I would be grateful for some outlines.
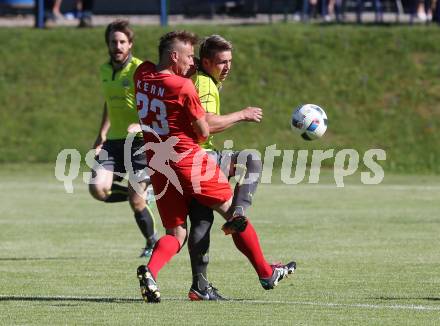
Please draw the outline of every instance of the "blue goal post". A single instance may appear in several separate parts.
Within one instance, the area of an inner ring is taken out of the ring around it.
[[[167,10],[168,4],[167,5],[168,0],[160,0],[160,25],[164,27],[168,25],[168,14]]]
[[[44,28],[45,23],[44,22],[45,9],[44,8],[44,0],[35,0],[35,27],[38,28]]]

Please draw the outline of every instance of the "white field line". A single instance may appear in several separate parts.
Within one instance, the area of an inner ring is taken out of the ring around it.
[[[231,299],[226,302],[217,302],[223,304],[233,303],[236,304],[271,304],[294,305],[302,305],[323,307],[336,308],[349,308],[372,309],[395,310],[405,310],[428,311],[440,311],[440,306],[430,306],[407,304],[409,305],[381,305],[377,304],[347,303],[316,302],[304,301],[265,300],[238,299]],[[0,301],[72,301],[99,302],[111,303],[126,302],[142,302],[141,298],[102,297],[76,296],[14,296],[0,295]],[[176,301],[191,302],[186,298],[168,297],[161,300],[168,301]]]
[[[435,185],[429,186],[421,185],[399,184],[400,185],[392,184],[365,185],[355,185],[347,184],[343,187],[337,187],[336,184],[309,184],[306,183],[302,184],[295,185],[281,184],[262,184],[267,185],[272,187],[285,188],[289,188],[294,189],[294,187],[297,187],[313,189],[329,189],[342,190],[346,188],[353,189],[365,189],[384,188],[388,190],[400,190],[404,191],[411,190],[440,190],[440,185]]]
[[[353,308],[376,309],[382,309],[407,310],[436,311],[440,311],[440,307],[431,306],[415,305],[388,305],[366,304],[354,303],[352,304],[321,302],[283,301],[276,301],[254,300],[241,300],[243,301],[235,300],[231,300],[238,303],[251,304],[274,304],[297,305],[303,305],[325,307],[340,307]]]

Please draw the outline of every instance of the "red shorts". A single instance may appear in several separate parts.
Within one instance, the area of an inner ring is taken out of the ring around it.
[[[163,226],[167,229],[173,228],[186,222],[187,216],[189,212],[189,204],[193,198],[203,205],[210,207],[221,204],[232,198],[232,191],[227,179],[215,162],[216,161],[203,150],[189,157],[185,157],[182,161],[168,165],[170,169],[162,173],[156,171],[151,176],[151,180],[155,192],[156,202]]]

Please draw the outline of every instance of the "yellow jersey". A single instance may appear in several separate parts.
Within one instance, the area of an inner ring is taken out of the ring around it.
[[[110,62],[101,65],[100,70],[100,74],[103,91],[107,108],[108,115],[111,125],[106,139],[125,139],[127,135],[127,127],[133,123],[139,123],[139,120],[136,106],[133,77],[136,69],[143,61],[139,59],[131,56],[120,70],[114,70]],[[141,132],[137,136],[141,137]]]
[[[209,75],[202,71],[198,71],[193,77],[193,81],[199,96],[202,106],[207,113],[212,113],[220,115],[220,106],[219,87],[221,84],[216,84],[213,79]],[[208,139],[200,146],[206,150],[215,150],[214,141],[213,143],[214,136],[210,135]]]

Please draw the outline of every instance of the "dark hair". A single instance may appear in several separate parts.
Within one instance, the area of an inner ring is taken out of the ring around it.
[[[214,34],[208,37],[204,38],[200,44],[199,55],[200,59],[206,58],[211,60],[217,52],[228,51],[232,51],[233,47],[232,48],[232,43],[223,38],[222,36]]]
[[[191,32],[183,30],[184,31],[173,31],[168,33],[164,35],[160,38],[159,49],[159,58],[162,58],[162,55],[167,52],[170,52],[177,41],[179,41],[185,43],[191,43],[189,44],[194,45],[197,43],[198,39],[197,35]]]
[[[110,34],[116,32],[120,32],[125,34],[130,42],[132,42],[134,37],[134,33],[132,29],[131,29],[128,21],[126,20],[116,20],[114,21],[108,25],[105,31],[105,40],[107,45],[109,44],[110,38]]]

